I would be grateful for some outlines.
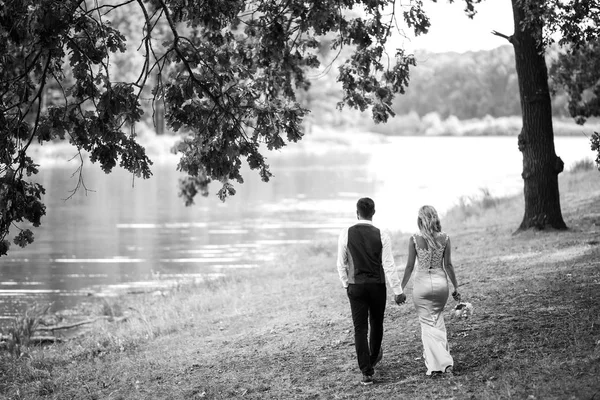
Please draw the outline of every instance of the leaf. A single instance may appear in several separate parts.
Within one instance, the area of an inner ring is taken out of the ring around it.
[[[20,232],[19,233],[14,239],[14,243],[20,247],[24,247],[28,244],[29,244],[33,243],[34,237],[33,239],[33,234],[29,229],[25,229]],[[2,244],[0,244],[0,254],[3,251]],[[6,250],[8,249],[7,247]]]
[[[217,193],[217,195],[221,201],[225,201],[228,196],[235,195],[236,191],[234,187],[229,183],[225,182],[222,187]]]
[[[4,2],[0,10],[0,81],[6,83],[0,99],[0,169],[15,171],[15,176],[34,177],[41,169],[27,155],[32,137],[43,143],[67,138],[76,152],[87,151],[91,161],[109,174],[117,164],[137,176],[150,178],[152,163],[135,135],[135,125],[141,122],[150,127],[163,117],[167,128],[185,136],[186,140],[175,148],[181,159],[177,167],[189,177],[181,182],[180,195],[189,206],[198,193],[207,194],[208,183],[214,180],[223,183],[217,194],[222,201],[237,193],[231,182],[243,183],[242,162],[246,160],[252,171],[267,182],[272,175],[262,151],[276,150],[302,139],[304,119],[309,111],[304,101],[325,53],[340,50],[339,81],[343,87],[341,107],[345,105],[365,111],[371,107],[375,122],[385,122],[393,113],[391,103],[395,95],[408,85],[408,70],[415,60],[403,55],[389,64],[384,47],[395,22],[384,17],[388,2],[383,0],[340,3],[330,0],[315,2],[260,2],[251,4],[236,0],[200,2],[178,0],[165,2],[119,2],[109,5],[92,2],[84,8],[77,2]],[[26,220],[37,226],[46,210],[41,199],[42,187],[20,179],[4,184],[8,193],[16,196],[0,220],[0,241],[6,237],[12,223]],[[411,21],[417,30],[426,31],[427,19],[422,9],[422,0],[411,4]],[[25,231],[14,239],[22,246],[34,238]],[[361,16],[353,11],[357,8],[365,9]]]

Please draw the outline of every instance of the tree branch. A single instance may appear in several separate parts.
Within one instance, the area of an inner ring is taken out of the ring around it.
[[[100,12],[100,11],[105,8],[109,9],[102,14],[106,15],[115,9],[119,8],[120,7],[125,6],[129,4],[138,1],[136,0],[128,0],[123,3],[122,3],[115,5],[111,5],[107,4],[101,5],[97,4],[95,8],[96,9],[88,10],[84,13],[87,14],[91,14],[91,13],[96,11]]]
[[[151,20],[147,10],[145,6],[141,0],[137,0],[137,2],[144,15],[145,21],[145,26],[146,34],[142,40],[146,51],[144,63],[140,75],[136,81],[136,85],[139,85],[138,100],[141,95],[141,93],[144,87],[149,73],[150,57],[151,52],[150,47],[151,33],[152,29],[151,24]]]
[[[30,136],[27,142],[20,150],[20,157],[25,154],[37,132],[39,124],[42,106],[42,94],[45,88],[47,76],[52,58],[52,53],[51,50],[48,54],[46,62],[40,81],[40,85],[37,93],[30,103],[28,108],[23,117],[24,118],[29,112],[35,101],[38,100],[38,108],[35,119],[35,123]],[[22,163],[20,163],[21,171],[24,166]]]
[[[203,90],[205,94],[211,98],[215,103],[220,105],[218,97],[217,97],[197,79],[188,61],[183,53],[179,47],[179,42],[182,38],[179,34],[174,22],[169,11],[167,6],[163,0],[159,0],[159,2],[164,11],[164,14],[170,28],[174,36],[174,39],[172,49],[177,53],[189,74],[191,79]],[[224,112],[227,112],[222,107],[218,107]],[[185,38],[188,42],[189,42],[189,39]]]
[[[512,44],[513,44],[513,36],[508,36],[494,30],[491,33],[494,35],[501,37],[505,39]]]

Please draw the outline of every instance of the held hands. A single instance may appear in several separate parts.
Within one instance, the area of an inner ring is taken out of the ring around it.
[[[394,299],[397,305],[400,305],[405,303],[406,301],[406,295],[403,293],[399,295],[395,295],[395,297]]]
[[[460,302],[461,301],[461,297],[460,292],[459,294],[457,290],[455,290],[452,294],[453,299],[457,302]]]

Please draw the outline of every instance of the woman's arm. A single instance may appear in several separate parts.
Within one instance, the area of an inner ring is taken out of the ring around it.
[[[446,272],[454,287],[454,292],[458,292],[458,285],[451,259],[451,244],[450,239],[448,236],[444,256],[444,263]]]
[[[408,257],[401,285],[402,289],[404,290],[412,274],[414,267],[416,256],[416,252],[413,238],[412,236],[409,240],[408,253]]]

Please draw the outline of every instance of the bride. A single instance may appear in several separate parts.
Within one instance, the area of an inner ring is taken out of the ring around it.
[[[448,298],[449,290],[448,277],[454,287],[453,297],[456,301],[460,301],[460,295],[457,290],[458,285],[451,259],[451,248],[450,239],[447,234],[441,231],[441,224],[436,210],[430,206],[422,206],[419,211],[417,220],[420,233],[412,236],[409,241],[409,252],[406,267],[401,285],[403,291],[413,272],[416,260],[418,260],[413,287],[413,302],[416,309],[421,327],[421,332],[427,375],[445,372],[452,373],[453,359],[450,354],[443,314],[442,314]]]

